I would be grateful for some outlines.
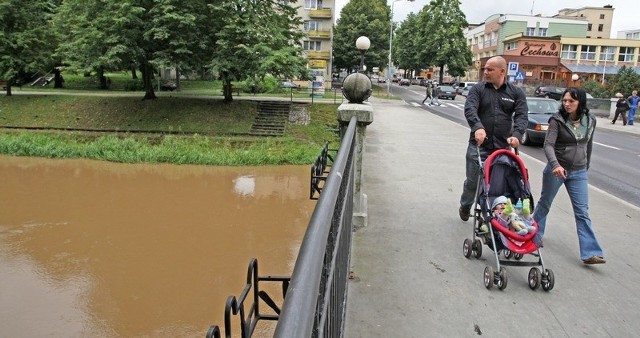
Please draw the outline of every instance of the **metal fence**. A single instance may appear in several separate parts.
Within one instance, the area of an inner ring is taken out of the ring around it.
[[[225,337],[231,337],[231,316],[240,316],[241,337],[249,338],[260,320],[277,320],[274,337],[283,338],[343,337],[345,323],[348,279],[350,272],[350,250],[352,241],[356,138],[356,118],[353,117],[343,135],[339,150],[323,185],[322,190],[303,239],[291,277],[259,277],[255,259],[250,262],[246,285],[239,298],[229,297],[225,309]],[[281,310],[259,286],[259,282],[281,282],[284,300]],[[266,315],[261,313],[259,304],[261,300],[278,315]],[[206,336],[209,338],[220,337],[220,329],[216,326],[211,326]],[[248,299],[254,302],[247,306],[243,303]]]

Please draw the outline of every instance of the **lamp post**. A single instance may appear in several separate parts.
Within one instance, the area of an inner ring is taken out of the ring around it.
[[[604,85],[605,80],[605,76],[607,60],[607,56],[605,56],[604,61],[603,69],[602,74],[601,84]]]
[[[392,5],[391,3],[390,20],[390,25],[389,42],[388,65],[386,77],[387,77],[387,88],[388,96],[390,96],[391,69],[391,65],[392,51],[393,29],[393,12],[394,4],[399,1],[404,1],[402,0],[393,0]],[[406,1],[412,2],[416,1],[414,0],[408,0]]]
[[[364,56],[367,50],[369,49],[370,45],[370,41],[368,37],[364,36],[360,36],[356,41],[356,48],[360,51],[361,55],[361,58],[359,72],[364,72]]]

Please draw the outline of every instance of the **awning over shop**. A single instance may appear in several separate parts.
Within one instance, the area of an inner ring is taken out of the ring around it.
[[[604,69],[604,74],[617,74],[622,66],[610,65],[605,66],[603,65],[596,65],[574,64],[568,64],[562,63],[562,65],[568,69],[573,73],[587,73],[602,74]],[[640,74],[640,67],[631,67],[635,72]]]

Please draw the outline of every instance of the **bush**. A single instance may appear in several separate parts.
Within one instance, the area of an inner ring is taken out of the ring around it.
[[[603,87],[599,81],[593,80],[588,80],[583,82],[581,88],[592,95],[593,97],[598,98],[606,98],[611,97],[606,88]]]
[[[144,90],[144,85],[142,80],[138,79],[129,79],[124,82],[124,90],[127,91],[139,91]]]

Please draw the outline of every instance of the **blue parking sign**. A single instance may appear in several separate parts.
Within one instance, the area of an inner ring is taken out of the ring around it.
[[[508,70],[507,75],[512,76],[514,76],[518,70],[519,66],[519,63],[517,62],[509,62],[508,65]]]

